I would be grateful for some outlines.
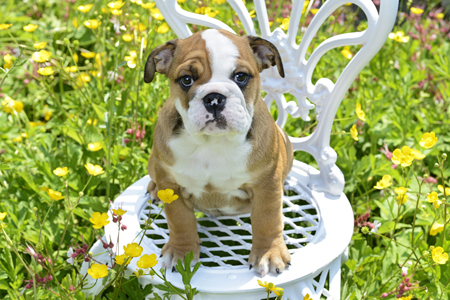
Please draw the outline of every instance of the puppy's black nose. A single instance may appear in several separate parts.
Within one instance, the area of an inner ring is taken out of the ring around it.
[[[226,99],[226,97],[218,93],[210,93],[203,98],[203,102],[205,107],[208,112],[213,114],[215,119],[217,116],[225,107]]]

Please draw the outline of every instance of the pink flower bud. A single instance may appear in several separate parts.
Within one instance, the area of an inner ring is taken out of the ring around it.
[[[127,227],[126,225],[122,225],[121,228],[122,231],[124,231],[128,228]]]
[[[78,257],[78,253],[74,253],[70,256],[73,258],[74,258]]]
[[[113,248],[114,246],[114,245],[111,241],[109,244],[109,248]]]
[[[89,246],[87,246],[89,245],[85,243],[84,245],[83,243],[83,249],[87,250]]]
[[[117,223],[118,219],[115,215],[113,218],[113,223]]]
[[[32,284],[30,283],[28,283],[25,287],[25,289],[31,289],[32,288]]]
[[[402,272],[402,277],[406,277],[407,273],[408,272]]]
[[[409,282],[410,280],[409,276],[408,278],[407,276],[404,280],[404,282]]]
[[[381,297],[384,298],[385,298],[389,295],[387,293],[383,293]]]
[[[74,289],[73,285],[72,287],[71,285],[69,288],[69,291],[73,291]]]
[[[90,258],[89,257],[85,257],[84,261],[87,262],[91,261],[90,260]]]
[[[105,249],[109,248],[109,244],[105,243],[103,243],[103,248]]]
[[[47,277],[47,281],[52,281],[53,279],[52,275],[48,275]]]
[[[78,254],[80,254],[82,251],[82,249],[77,249],[74,251]]]
[[[126,132],[128,134],[133,134],[134,133],[134,129],[130,128],[131,129],[127,129]]]

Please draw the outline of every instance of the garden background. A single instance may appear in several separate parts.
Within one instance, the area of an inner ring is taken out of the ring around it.
[[[21,1],[3,0],[0,4],[0,156],[0,299],[84,299],[79,268],[84,256],[77,256],[73,265],[67,262],[67,250],[92,246],[101,230],[94,229],[90,220],[94,212],[106,213],[110,202],[133,182],[147,174],[146,166],[151,149],[154,126],[164,101],[169,95],[169,82],[159,73],[151,84],[143,84],[143,67],[150,50],[176,37],[152,2],[137,0],[116,1],[54,0]],[[396,25],[385,45],[354,82],[338,110],[330,144],[338,153],[337,164],[344,173],[346,181],[345,192],[355,212],[355,231],[349,250],[349,259],[342,267],[342,299],[417,299],[449,299],[450,275],[448,256],[450,249],[448,204],[450,170],[446,158],[450,148],[450,42],[448,14],[449,1],[401,1]],[[310,50],[329,37],[341,33],[364,29],[368,26],[356,5],[345,5],[338,9],[321,28]],[[188,10],[217,18],[225,22],[238,33],[243,34],[239,20],[224,0],[197,1],[179,0],[180,5]],[[328,77],[334,81],[361,46],[352,46],[332,50],[320,60],[313,78]],[[286,31],[291,1],[267,1],[272,29],[279,26]],[[308,136],[314,129],[317,122],[313,113],[309,122],[289,118],[285,129],[291,136]],[[307,26],[323,1],[306,2],[300,26]],[[112,299],[108,293],[124,297],[117,285],[104,292],[104,299]],[[315,165],[313,157],[297,152],[296,158]],[[249,11],[254,8],[252,1],[246,0]],[[34,283],[30,282],[32,272],[37,275]],[[422,135],[435,132],[437,142],[429,135]],[[192,26],[194,32],[204,28]]]

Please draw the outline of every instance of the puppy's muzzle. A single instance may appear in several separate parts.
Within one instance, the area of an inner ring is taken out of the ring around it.
[[[220,113],[224,110],[226,102],[226,97],[221,94],[217,93],[210,93],[203,98],[203,102],[206,109],[209,113],[213,114],[215,120],[217,118]]]

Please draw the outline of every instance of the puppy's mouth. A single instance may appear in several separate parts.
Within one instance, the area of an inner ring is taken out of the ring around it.
[[[204,133],[208,134],[208,131],[215,131],[214,129],[216,128],[222,130],[223,130],[227,129],[227,121],[224,115],[223,114],[219,114],[214,118],[205,122],[205,126],[203,127],[201,131],[206,132]],[[206,118],[210,117],[207,114]]]

